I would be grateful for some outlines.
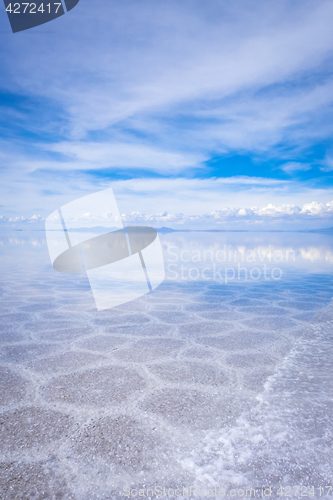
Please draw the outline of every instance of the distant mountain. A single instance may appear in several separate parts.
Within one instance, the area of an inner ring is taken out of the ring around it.
[[[319,233],[317,232],[323,233],[321,232],[327,233],[325,232],[332,233],[333,233],[333,227],[328,227],[330,228],[325,228],[310,230],[307,232],[314,232]]]
[[[156,228],[157,232],[167,234],[165,233],[180,232],[212,232],[210,233],[217,232],[245,232],[249,233],[253,232],[268,233],[300,233],[298,232],[305,233],[303,232],[310,233],[333,233],[333,227],[316,229],[286,230],[278,229],[280,230],[272,229],[213,229],[174,229],[166,227]]]
[[[156,231],[160,233],[167,233],[176,232],[180,230],[177,230],[163,226],[164,227],[158,228],[156,228]]]

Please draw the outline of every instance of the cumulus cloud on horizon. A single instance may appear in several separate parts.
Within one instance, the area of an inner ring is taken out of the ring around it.
[[[260,224],[271,219],[278,219],[287,221],[300,220],[313,220],[317,219],[322,220],[333,221],[333,201],[326,203],[313,202],[305,204],[301,207],[294,205],[289,205],[285,204],[280,206],[269,204],[265,207],[254,207],[250,208],[228,207],[210,213],[202,214],[187,214],[179,213],[171,214],[166,211],[161,213],[153,214],[146,214],[134,211],[129,214],[121,214],[121,218],[124,224],[145,225],[150,225],[154,227],[160,227],[181,228],[186,227],[195,229],[204,227],[211,228],[222,228],[226,222],[241,223],[249,223]],[[41,223],[46,220],[38,214],[31,217],[18,216],[7,218],[0,215],[0,223],[4,226],[15,227],[20,224],[26,226],[36,223]],[[92,216],[88,213],[83,213],[81,217],[76,217],[74,221],[84,223],[91,222],[91,227],[102,226],[108,221],[109,213],[101,214],[101,217]]]
[[[301,207],[294,205],[287,205],[277,206],[270,204],[265,207],[240,208],[236,207],[231,208],[227,207],[207,214],[198,215],[172,214],[165,212],[158,214],[142,214],[135,212],[128,215],[123,214],[123,220],[129,223],[150,223],[154,225],[169,225],[184,226],[182,225],[200,226],[204,223],[209,225],[213,224],[217,226],[222,225],[227,221],[254,222],[259,223],[272,218],[288,219],[292,220],[296,218],[305,220],[310,218],[327,219],[333,219],[333,201],[326,203],[313,202],[305,204]]]

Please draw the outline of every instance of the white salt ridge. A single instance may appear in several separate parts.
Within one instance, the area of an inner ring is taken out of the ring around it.
[[[226,491],[232,488],[260,488],[272,486],[273,498],[280,498],[276,494],[280,486],[295,486],[300,485],[315,486],[315,499],[320,497],[319,485],[323,487],[324,495],[329,491],[325,486],[333,486],[333,434],[332,423],[333,399],[333,306],[316,317],[296,346],[265,383],[265,389],[257,398],[258,404],[248,412],[244,412],[238,420],[236,425],[228,429],[208,433],[200,445],[182,463],[184,468],[192,472],[196,478],[195,484],[201,488],[215,486],[223,487]]]

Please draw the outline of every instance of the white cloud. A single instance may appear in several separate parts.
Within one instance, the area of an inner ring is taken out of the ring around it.
[[[323,162],[322,160],[322,164],[323,166],[321,168],[322,171],[329,172],[333,170],[333,157],[327,156]]]
[[[304,204],[303,208],[302,206],[301,214],[312,216],[327,217],[331,217],[333,214],[333,202],[331,202],[324,204],[316,202],[311,202],[313,203]]]
[[[0,223],[15,223],[34,223],[43,221],[43,218],[39,215],[33,215],[32,217],[28,218],[24,216],[18,216],[10,217],[8,218],[2,215],[0,217]]]
[[[210,213],[200,214],[169,213],[166,211],[159,213],[142,213],[135,211],[121,216],[125,224],[142,224],[157,227],[165,226],[175,228],[198,228],[202,229],[217,228],[230,228],[227,223],[232,223],[231,228],[239,226],[239,222],[247,225],[260,224],[275,219],[282,221],[307,221],[312,218],[319,220],[328,221],[333,223],[333,200],[332,202],[324,203],[313,202],[305,204],[301,207],[294,205],[287,205],[277,206],[270,204],[264,207],[241,208],[239,207],[225,207],[221,209]],[[39,223],[43,220],[41,216],[35,215],[27,219],[23,216],[18,216],[7,219],[3,216],[0,216],[0,222],[11,225],[21,223]],[[109,214],[103,214],[99,217],[86,213],[81,218],[83,224],[89,222],[93,225],[96,226],[105,224]]]
[[[306,163],[294,162],[289,162],[284,164],[280,167],[285,173],[291,174],[298,171],[307,171],[311,169],[311,165]]]
[[[232,207],[225,207],[219,210],[204,214],[189,214],[177,213],[171,214],[167,212],[152,214],[146,214],[134,211],[129,214],[123,214],[123,218],[128,224],[132,223],[139,224],[150,224],[154,226],[189,227],[195,228],[196,227],[204,228],[217,227],[223,228],[224,224],[228,222],[237,222],[260,223],[274,219],[294,221],[295,219],[299,221],[306,221],[310,218],[329,220],[333,221],[333,201],[328,203],[320,203],[314,202],[306,204],[301,207],[294,205],[288,205],[276,206],[272,204],[261,208],[257,207],[248,208]]]
[[[58,20],[57,51],[52,37],[43,37],[43,43],[36,37],[19,37],[5,49],[4,60],[11,68],[6,84],[10,90],[45,98],[62,110],[63,125],[72,139],[86,136],[87,132],[100,130],[117,125],[117,130],[148,130],[149,134],[164,132],[153,139],[161,144],[166,140],[192,144],[195,136],[201,147],[259,149],[266,149],[286,137],[286,129],[302,124],[302,136],[297,139],[304,143],[309,135],[326,134],[329,121],[321,126],[308,119],[321,108],[326,109],[333,101],[332,80],[327,76],[324,83],[319,80],[302,79],[310,71],[325,72],[333,46],[331,34],[332,3],[328,1],[308,2],[278,2],[255,1],[226,3],[215,0],[205,4],[200,0],[159,2],[130,1],[125,4],[112,1],[100,3],[92,11],[90,5],[82,3],[75,13],[77,28],[72,23],[70,31],[65,20]],[[197,130],[183,123],[179,126],[174,119],[185,116],[218,120],[213,125],[201,122]],[[271,89],[264,94],[260,91],[266,88]]]
[[[124,180],[112,180],[90,176],[82,177],[82,173],[75,175],[71,172],[59,174],[45,172],[32,173],[18,176],[14,168],[2,181],[2,204],[7,208],[1,213],[8,217],[24,214],[28,218],[37,213],[45,217],[61,206],[75,199],[106,188],[113,188],[120,212],[129,214],[135,211],[142,213],[167,213],[199,214],[217,212],[227,207],[250,210],[254,207],[267,207],[271,204],[276,207],[295,205],[301,207],[312,199],[323,205],[333,199],[333,188],[315,188],[310,184],[300,184],[292,180],[284,181],[273,179],[238,176],[226,178],[145,178],[135,178]]]
[[[189,167],[195,167],[199,165],[208,158],[199,154],[192,154],[167,151],[151,146],[147,146],[139,143],[107,143],[85,142],[63,142],[45,146],[44,149],[55,152],[59,152],[65,155],[69,161],[55,162],[48,162],[48,168],[67,169],[91,170],[115,167],[120,169],[125,168],[145,169],[156,172],[171,173],[181,171]]]
[[[121,210],[125,212],[182,214],[217,213],[222,221],[225,214],[241,222],[297,217],[307,220],[328,216],[327,201],[333,199],[333,188],[317,189],[310,185],[248,176],[217,179],[185,179],[189,169],[202,168],[204,161],[219,153],[248,152],[278,158],[286,172],[291,174],[309,167],[282,157],[285,144],[299,151],[332,134],[333,124],[329,114],[333,103],[333,81],[330,71],[333,46],[332,27],[333,4],[329,1],[296,1],[236,0],[232,2],[190,0],[159,2],[129,0],[125,2],[95,0],[96,7],[92,9],[89,2],[81,2],[75,13],[54,21],[58,31],[54,34],[31,36],[23,34],[4,40],[2,59],[2,87],[21,96],[27,95],[40,101],[49,122],[41,121],[38,106],[29,113],[22,129],[35,134],[47,132],[52,141],[35,144],[30,140],[20,144],[8,140],[6,145],[2,144],[2,204],[6,204],[6,214],[26,213],[27,219],[35,213],[47,214],[68,201],[106,187],[114,187]],[[179,175],[176,179],[134,179],[114,181],[80,172],[105,168],[146,169],[156,173]],[[317,200],[326,215],[315,214],[315,208],[302,210],[309,200]],[[15,116],[15,123],[20,123],[31,103]],[[331,170],[332,161],[328,158],[322,170]]]

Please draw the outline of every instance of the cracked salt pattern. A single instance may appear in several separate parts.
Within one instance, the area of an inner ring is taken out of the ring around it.
[[[321,485],[332,486],[333,442],[332,420],[333,400],[333,371],[332,367],[333,345],[333,305],[324,312],[318,315],[315,320],[307,329],[302,339],[291,352],[266,379],[263,391],[257,396],[258,404],[249,411],[242,414],[234,427],[223,432],[209,432],[199,447],[191,453],[191,457],[184,460],[183,465],[196,475],[196,483],[205,485],[236,484],[240,487],[259,488],[272,485],[277,492],[279,485]],[[321,498],[318,489],[313,498]]]
[[[170,278],[151,294],[113,309],[97,312],[86,277],[57,274],[50,267],[43,234],[3,235],[0,293],[0,456],[0,499],[108,500],[122,497],[122,487],[188,486],[255,487],[280,484],[332,484],[332,408],[333,311],[330,303],[333,293],[333,283],[329,261],[317,262],[305,269],[298,263],[285,268],[286,278],[276,282],[234,282],[227,285],[206,281],[174,281]],[[176,235],[161,237],[166,257],[167,246],[184,246],[185,237]],[[202,235],[189,234],[188,247],[205,248]],[[206,246],[223,243],[226,235],[207,235]],[[276,244],[276,236],[260,235],[253,239],[271,238],[270,244]],[[332,248],[330,239],[317,243]],[[247,245],[252,245],[248,234]]]

